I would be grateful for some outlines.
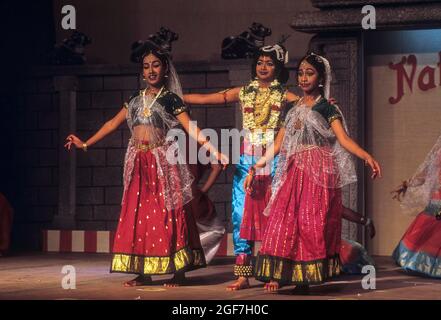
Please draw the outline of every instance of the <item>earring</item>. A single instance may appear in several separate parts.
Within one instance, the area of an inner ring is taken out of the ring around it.
[[[317,86],[322,87],[323,87],[323,84],[320,84]]]

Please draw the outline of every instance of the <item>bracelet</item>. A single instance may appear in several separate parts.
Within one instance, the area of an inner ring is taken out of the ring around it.
[[[87,152],[88,145],[87,144],[87,143],[83,143],[82,146],[83,151]]]
[[[232,89],[227,89],[220,92],[223,94],[224,105],[226,106],[228,101],[227,100],[227,92],[231,90]]]

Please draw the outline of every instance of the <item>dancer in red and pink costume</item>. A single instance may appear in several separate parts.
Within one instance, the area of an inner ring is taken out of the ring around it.
[[[310,54],[301,59],[298,69],[298,82],[304,94],[300,100],[287,114],[284,127],[279,131],[274,143],[274,147],[267,150],[265,155],[250,170],[249,175],[245,181],[245,188],[249,188],[255,176],[275,154],[279,154],[279,161],[273,182],[272,195],[264,214],[269,215],[261,247],[257,257],[255,274],[256,278],[267,283],[264,288],[269,291],[277,291],[282,285],[293,284],[304,290],[311,284],[319,284],[334,276],[339,275],[341,267],[339,257],[341,242],[341,227],[342,211],[341,188],[345,185],[356,182],[356,174],[351,153],[364,160],[373,170],[372,179],[381,175],[381,169],[376,160],[349,137],[343,116],[338,107],[328,103],[331,74],[329,62],[321,56]]]

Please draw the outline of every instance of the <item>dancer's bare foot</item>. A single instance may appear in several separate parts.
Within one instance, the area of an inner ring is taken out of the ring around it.
[[[246,277],[240,277],[232,284],[227,286],[226,290],[231,291],[235,291],[249,288],[250,287],[248,278]]]
[[[139,276],[132,280],[123,283],[124,287],[130,287],[141,286],[151,284],[152,280],[153,279],[149,276],[139,275]]]
[[[270,292],[277,292],[280,288],[281,287],[279,283],[275,281],[270,281],[270,282],[265,284],[264,289],[265,291]]]
[[[169,288],[178,287],[184,284],[185,284],[186,280],[185,273],[179,272],[180,273],[175,273],[175,274],[171,280],[164,284],[165,287]]]

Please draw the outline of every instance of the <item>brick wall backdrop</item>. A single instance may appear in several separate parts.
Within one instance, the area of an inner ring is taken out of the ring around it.
[[[122,170],[125,149],[129,135],[127,126],[124,124],[116,131],[92,147],[86,153],[77,151],[76,194],[76,228],[82,230],[112,230],[116,228],[122,191]],[[88,138],[119,111],[124,100],[139,89],[138,76],[133,74],[102,74],[80,77],[79,82],[77,100],[77,133],[83,139]]]
[[[37,247],[40,241],[39,229],[51,226],[53,217],[57,210],[58,194],[58,158],[57,153],[59,142],[58,135],[59,123],[58,119],[59,113],[58,96],[54,89],[52,77],[38,76],[27,81],[21,90],[20,94],[10,97],[11,105],[15,107],[9,120],[14,122],[15,128],[14,147],[11,153],[5,153],[1,155],[13,157],[11,169],[14,173],[14,180],[10,182],[16,186],[12,192],[15,196],[13,203],[15,209],[13,239],[13,245],[17,247]]]

